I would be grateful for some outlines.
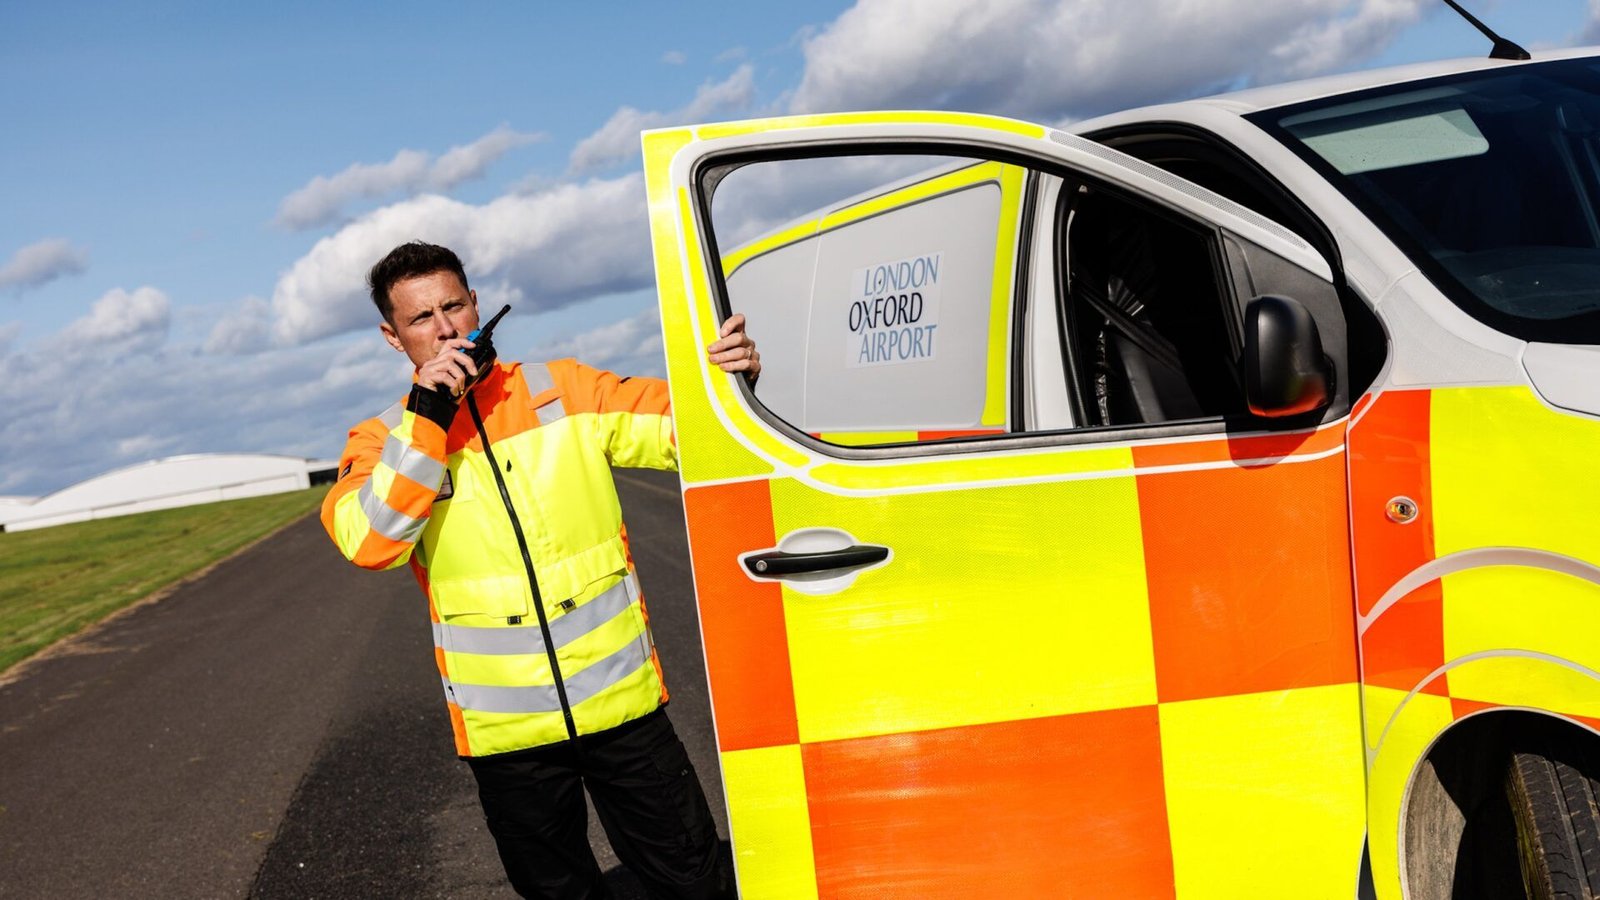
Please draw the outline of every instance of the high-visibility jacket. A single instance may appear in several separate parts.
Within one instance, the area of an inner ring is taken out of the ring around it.
[[[365,568],[386,569],[409,563],[429,601],[438,665],[460,756],[482,756],[549,744],[618,725],[651,712],[668,698],[626,540],[609,466],[676,468],[667,385],[658,379],[624,378],[567,359],[536,366],[496,363],[458,405],[432,391],[414,387],[408,399],[353,428],[340,460],[340,478],[322,503],[322,522],[344,556]]]

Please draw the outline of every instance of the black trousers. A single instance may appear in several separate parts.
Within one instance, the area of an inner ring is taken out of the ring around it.
[[[477,781],[487,823],[512,886],[524,897],[605,898],[610,896],[587,839],[587,813],[582,790],[587,788],[605,832],[620,860],[643,882],[653,897],[692,900],[735,897],[730,861],[722,855],[711,814],[690,760],[662,708],[607,731],[532,750],[467,760]]]

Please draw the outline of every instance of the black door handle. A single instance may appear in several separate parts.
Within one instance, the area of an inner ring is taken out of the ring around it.
[[[860,567],[885,560],[890,553],[887,547],[872,545],[856,545],[837,550],[816,552],[789,552],[774,550],[750,555],[744,559],[744,563],[751,573],[763,577],[779,577],[790,575]]]

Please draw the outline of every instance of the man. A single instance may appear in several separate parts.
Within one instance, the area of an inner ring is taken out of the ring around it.
[[[372,268],[368,281],[386,341],[417,367],[408,399],[353,428],[341,459],[339,480],[323,502],[322,521],[345,557],[366,568],[386,569],[409,563],[426,596],[457,752],[474,771],[488,825],[512,885],[524,896],[603,897],[607,893],[588,843],[583,787],[587,788],[616,854],[658,897],[732,897],[732,882],[699,781],[662,708],[667,696],[625,535],[609,466],[677,467],[667,388],[661,379],[621,378],[567,359],[536,366],[498,361],[480,371],[466,352],[479,322],[477,302],[457,255],[445,248],[414,241],[396,248]],[[755,381],[761,362],[739,316],[733,316],[708,350],[712,362]]]

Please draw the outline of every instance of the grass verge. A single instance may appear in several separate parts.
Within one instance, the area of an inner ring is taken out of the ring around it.
[[[319,488],[152,512],[23,532],[0,533],[0,671],[100,619],[223,558],[259,538],[315,509],[328,488]]]

